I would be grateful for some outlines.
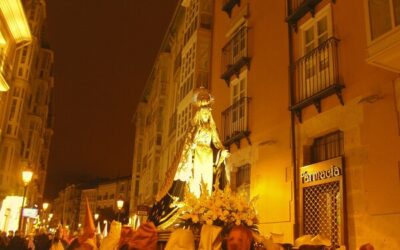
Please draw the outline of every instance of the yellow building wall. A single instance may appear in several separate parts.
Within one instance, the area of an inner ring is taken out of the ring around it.
[[[372,242],[378,249],[398,249],[400,236],[397,229],[400,224],[400,200],[394,197],[400,197],[399,172],[400,153],[399,120],[399,86],[397,74],[366,64],[367,54],[366,20],[363,0],[355,1],[338,1],[335,5],[328,1],[323,1],[316,7],[316,13],[330,3],[332,13],[333,35],[339,39],[339,75],[345,87],[343,90],[344,106],[340,104],[338,98],[334,95],[322,100],[322,112],[318,113],[313,105],[302,110],[303,123],[296,122],[296,155],[299,167],[303,165],[305,152],[304,147],[310,146],[315,138],[336,130],[344,131],[345,169],[347,213],[347,222],[346,226],[349,249],[354,249],[367,242]],[[278,1],[242,1],[240,7],[234,6],[231,19],[222,10],[221,2],[216,0],[213,32],[211,90],[216,100],[213,109],[214,117],[220,132],[222,128],[221,112],[230,106],[230,89],[221,78],[221,51],[229,39],[229,33],[241,17],[247,20],[249,30],[248,41],[251,59],[247,80],[247,96],[251,97],[249,115],[251,146],[242,138],[240,148],[232,145],[229,166],[234,168],[246,163],[251,163],[251,196],[259,195],[258,209],[260,218],[260,229],[263,234],[276,233],[283,234],[283,241],[293,242],[294,206],[293,183],[290,142],[290,118],[288,94],[288,68],[289,64],[287,26],[285,22],[285,5]],[[301,57],[301,32],[293,32],[294,60]],[[298,22],[298,27],[310,19],[312,15],[308,14]]]
[[[323,1],[317,6],[316,13],[328,4],[332,5],[333,33],[339,40],[339,74],[345,86],[343,90],[344,106],[340,105],[338,99],[335,95],[322,100],[322,112],[318,113],[313,105],[303,109],[303,123],[297,123],[297,156],[302,166],[305,145],[311,145],[314,138],[336,130],[344,131],[344,143],[347,213],[348,249],[355,249],[367,242],[372,243],[376,249],[400,249],[400,233],[398,229],[400,222],[400,185],[399,181],[400,141],[398,111],[396,104],[395,82],[399,75],[367,64],[367,31],[364,0],[355,1],[337,1],[335,5],[328,1]],[[293,43],[295,47],[295,58],[300,58],[300,33],[294,33]],[[308,14],[300,20],[299,26],[312,17]]]
[[[229,34],[240,20],[246,20],[248,24],[248,44],[251,60],[250,67],[247,72],[247,96],[251,98],[248,115],[249,121],[251,146],[245,139],[241,140],[240,149],[234,143],[230,148],[231,156],[227,163],[233,172],[238,167],[247,163],[251,164],[250,197],[258,196],[257,209],[260,220],[260,230],[262,234],[267,235],[274,233],[283,235],[282,242],[292,242],[293,236],[293,198],[292,189],[293,185],[290,140],[290,112],[288,112],[288,65],[289,58],[288,49],[287,26],[284,21],[285,15],[285,5],[283,1],[260,1],[241,1],[240,7],[236,6],[233,10],[231,19],[222,9],[221,1],[215,1],[212,54],[211,92],[216,101],[213,107],[213,114],[220,133],[222,129],[222,123],[221,112],[230,106],[230,89],[220,77],[222,73],[221,68],[221,57],[222,49],[229,40]]]

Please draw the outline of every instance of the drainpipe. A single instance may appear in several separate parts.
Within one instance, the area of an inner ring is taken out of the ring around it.
[[[294,239],[299,238],[299,219],[298,221],[299,215],[299,193],[298,172],[296,156],[296,136],[295,119],[296,119],[294,111],[290,111],[291,113],[290,126],[291,124],[291,154],[293,170],[294,198]],[[293,66],[294,62],[293,57],[293,44],[292,33],[293,33],[291,25],[288,22],[288,38],[289,60],[289,93],[290,107],[294,105],[293,88],[294,84],[293,75]]]

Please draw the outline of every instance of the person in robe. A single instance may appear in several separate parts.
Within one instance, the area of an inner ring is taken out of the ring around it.
[[[98,250],[95,237],[96,229],[94,223],[93,218],[87,198],[86,199],[86,211],[85,218],[83,226],[83,233],[71,242],[67,249],[68,250]]]
[[[111,224],[110,228],[110,232],[108,234],[103,240],[100,246],[100,250],[113,250],[117,249],[120,240],[121,234],[121,230],[122,226],[120,222],[114,221],[112,221]]]

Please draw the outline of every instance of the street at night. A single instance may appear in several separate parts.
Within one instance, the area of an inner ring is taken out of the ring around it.
[[[282,1],[242,0],[0,0],[0,250],[335,250],[400,250],[400,62],[400,0],[288,0]]]

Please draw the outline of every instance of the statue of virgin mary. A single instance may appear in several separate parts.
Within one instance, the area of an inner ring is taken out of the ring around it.
[[[156,198],[157,202],[154,204],[149,217],[157,226],[167,221],[172,222],[172,216],[178,209],[170,206],[174,199],[183,199],[183,193],[185,185],[189,186],[189,191],[198,197],[200,196],[201,192],[207,192],[211,194],[214,184],[218,181],[219,187],[222,188],[229,184],[229,174],[225,166],[225,161],[229,154],[221,142],[211,112],[211,106],[213,99],[206,88],[200,88],[193,97],[193,104],[197,110],[193,117],[192,122],[178,156],[173,163],[171,167],[167,170],[165,183],[161,188]],[[205,186],[207,190],[200,190]]]

